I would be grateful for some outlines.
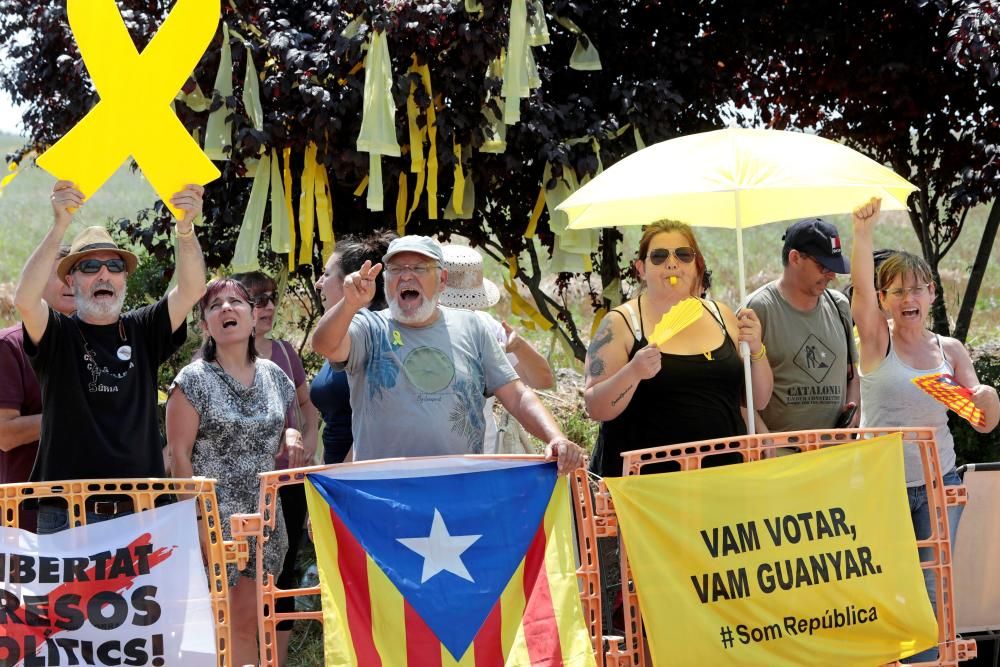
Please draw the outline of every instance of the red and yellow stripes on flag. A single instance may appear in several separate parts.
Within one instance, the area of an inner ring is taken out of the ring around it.
[[[457,662],[362,547],[311,484],[306,485],[310,516],[330,516],[330,522],[313,521],[324,614],[324,646],[325,664],[348,667],[481,667],[541,665],[551,666],[595,666],[595,653],[582,618],[573,551],[573,538],[566,477],[559,477],[540,526],[524,558],[465,654]]]

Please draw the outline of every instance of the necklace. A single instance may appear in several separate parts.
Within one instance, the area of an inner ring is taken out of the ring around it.
[[[87,387],[90,392],[97,392],[100,376],[104,374],[113,375],[117,380],[125,377],[132,366],[131,363],[123,373],[112,373],[109,368],[100,366],[95,351],[91,348],[87,339],[77,321],[76,317],[70,317],[81,339],[84,350],[84,359],[91,376],[91,380]],[[118,348],[116,355],[121,361],[131,361],[131,347],[127,343],[127,337],[122,319],[118,318],[118,330],[119,340],[121,344]]]
[[[249,387],[244,386],[237,379],[227,372],[221,362],[217,359],[213,362],[206,362],[207,364],[232,394],[236,398],[242,401],[246,399],[246,394],[253,388],[253,384]],[[233,384],[240,385],[237,387]]]

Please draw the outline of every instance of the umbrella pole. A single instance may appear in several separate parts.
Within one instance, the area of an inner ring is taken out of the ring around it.
[[[745,391],[747,408],[747,420],[748,434],[752,435],[756,433],[755,415],[752,384],[750,350],[747,342],[741,340],[740,347],[744,369]],[[739,194],[738,190],[734,195],[736,224],[740,301],[741,306],[746,303],[746,285],[743,241]]]

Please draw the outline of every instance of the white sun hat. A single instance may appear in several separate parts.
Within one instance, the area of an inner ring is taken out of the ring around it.
[[[498,303],[500,299],[500,291],[496,284],[483,277],[483,259],[477,251],[469,247],[457,245],[443,245],[444,267],[447,271],[446,285],[440,296],[439,303],[444,306],[455,308],[478,310],[489,308]]]

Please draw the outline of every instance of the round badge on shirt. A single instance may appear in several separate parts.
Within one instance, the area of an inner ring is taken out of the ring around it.
[[[132,355],[132,351],[131,347],[127,345],[123,345],[117,349],[117,356],[120,360],[125,361],[129,361]]]

